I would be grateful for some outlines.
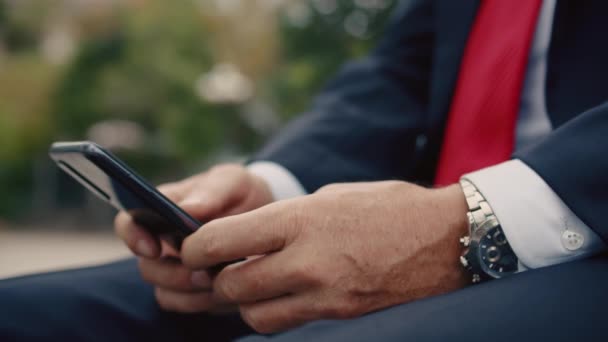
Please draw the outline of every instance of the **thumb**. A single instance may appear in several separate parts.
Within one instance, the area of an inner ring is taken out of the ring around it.
[[[205,221],[222,215],[223,212],[232,205],[232,200],[229,192],[219,192],[213,195],[206,191],[197,191],[189,193],[182,201],[178,202],[178,204],[182,209],[192,216],[200,221]]]

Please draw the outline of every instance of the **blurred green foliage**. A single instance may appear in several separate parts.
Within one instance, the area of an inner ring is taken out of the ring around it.
[[[239,13],[207,13],[201,1],[128,0],[113,2],[93,1],[99,8],[85,10],[69,0],[0,0],[0,218],[9,219],[30,217],[41,175],[57,176],[45,154],[52,140],[84,140],[93,125],[109,120],[124,120],[135,123],[145,132],[144,141],[135,150],[124,149],[120,155],[145,176],[158,180],[194,172],[226,151],[234,155],[247,155],[272,132],[257,130],[242,114],[251,103],[262,103],[281,123],[305,109],[312,96],[345,60],[365,54],[378,36],[392,6],[392,1],[297,1],[289,1],[274,11],[277,23],[269,37],[259,37],[260,49],[267,47],[262,40],[278,40],[276,60],[268,61],[272,67],[261,74],[247,73],[247,66],[241,67],[254,85],[254,96],[240,102],[214,102],[203,99],[196,86],[202,76],[224,61],[218,47],[217,33],[227,29],[231,21],[222,19]],[[240,56],[245,62],[260,62],[253,56]],[[234,41],[220,43],[238,48],[237,36]],[[349,24],[360,24],[360,31],[349,30]],[[62,57],[61,48],[72,53]],[[256,6],[257,1],[248,1],[247,6]]]

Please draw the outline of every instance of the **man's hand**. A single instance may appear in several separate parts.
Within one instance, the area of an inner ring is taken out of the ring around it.
[[[222,298],[218,300],[212,295],[210,275],[203,269],[193,272],[178,261],[179,253],[157,239],[141,227],[137,226],[128,214],[121,212],[116,216],[115,227],[117,233],[134,253],[139,256],[139,266],[143,279],[156,286],[156,297],[161,307],[168,310],[186,312],[217,311],[227,304]],[[160,191],[194,217],[201,221],[242,213],[272,202],[272,195],[265,181],[250,173],[241,165],[219,165],[206,172],[175,183],[166,184],[159,187]]]
[[[228,266],[217,275],[213,285],[216,295],[223,300],[238,303],[243,319],[256,330],[263,333],[276,332],[318,319],[341,319],[355,317],[374,310],[457,289],[464,286],[466,281],[458,261],[461,250],[457,239],[467,232],[466,205],[463,194],[458,185],[436,190],[427,189],[403,182],[383,182],[333,185],[324,188],[312,195],[272,204],[245,214],[215,220],[185,240],[182,251],[184,265],[195,270],[203,270],[218,263],[256,255],[262,256]]]

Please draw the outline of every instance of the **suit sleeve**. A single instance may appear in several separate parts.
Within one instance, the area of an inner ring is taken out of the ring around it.
[[[491,207],[500,224],[509,243],[519,260],[519,270],[532,269],[573,261],[606,251],[606,246],[595,232],[591,229],[572,212],[541,177],[520,160],[514,159],[490,167],[467,174],[465,178],[475,185]]]
[[[585,224],[596,232],[604,242],[608,242],[608,224],[605,213],[608,208],[608,101],[576,117],[553,131],[546,139],[532,147],[515,153],[515,157],[523,161],[541,177],[561,199]]]
[[[413,171],[413,165],[417,157],[416,137],[423,132],[428,97],[430,65],[433,40],[431,1],[411,1],[402,3],[388,28],[385,38],[366,59],[347,65],[315,100],[311,109],[290,123],[252,159],[277,163],[292,173],[308,192],[312,192],[325,184],[339,182],[387,179],[406,179]]]

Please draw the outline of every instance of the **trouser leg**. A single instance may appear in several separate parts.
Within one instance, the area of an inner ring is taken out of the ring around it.
[[[113,342],[128,341],[199,341],[206,340],[215,341],[230,340],[251,332],[236,314],[228,316],[190,315],[182,315],[161,311],[155,301],[152,287],[141,280],[134,259],[96,267],[28,276],[0,281],[0,341],[109,341]]]
[[[405,304],[347,321],[325,321],[312,323],[297,329],[269,338],[273,341],[461,341],[507,341],[511,342],[540,341],[608,341],[608,257],[605,256],[522,273],[501,280],[492,281],[449,294]],[[243,339],[244,342],[252,342],[267,338],[258,336]]]

